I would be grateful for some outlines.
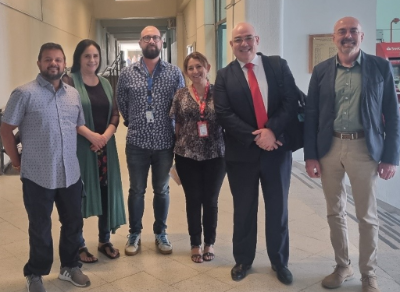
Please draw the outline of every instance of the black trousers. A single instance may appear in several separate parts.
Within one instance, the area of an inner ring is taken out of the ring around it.
[[[218,200],[219,194],[225,174],[225,163],[223,158],[218,158],[201,161],[198,161],[177,155],[175,155],[176,169],[182,183],[186,199],[186,208],[189,234],[191,245],[200,245],[202,242],[202,224],[204,229],[204,242],[207,244],[214,244],[216,237],[217,220],[218,214]],[[203,208],[203,217],[202,215]]]
[[[259,195],[259,183],[261,182],[262,191],[264,199],[265,211],[265,230],[268,255],[272,264],[278,267],[288,265],[289,252],[288,212],[287,208],[288,194],[290,183],[292,159],[291,152],[278,148],[277,150],[271,151],[263,151],[258,161],[250,162],[227,161],[226,165],[229,183],[233,197],[234,207],[234,223],[233,246],[233,253],[236,263],[251,265],[255,257],[257,238],[257,218]]]
[[[23,270],[25,277],[32,274],[39,275],[49,275],[53,261],[53,243],[51,231],[52,222],[51,218],[54,202],[58,211],[61,224],[59,252],[61,267],[73,267],[80,266],[78,253],[79,245],[79,239],[83,226],[83,222],[81,210],[82,192],[82,183],[80,179],[74,184],[67,188],[51,189],[46,189],[27,179],[22,179],[23,185],[23,198],[29,221],[29,236],[30,252],[29,259]]]

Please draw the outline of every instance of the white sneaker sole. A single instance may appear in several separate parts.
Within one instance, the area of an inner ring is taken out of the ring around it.
[[[141,240],[139,238],[138,245],[138,249],[137,247],[136,251],[133,252],[127,251],[127,245],[125,248],[125,255],[129,256],[133,256],[137,254],[139,252],[141,244]]]
[[[91,285],[90,281],[89,281],[85,284],[80,284],[73,281],[70,277],[59,274],[58,278],[61,280],[66,281],[67,281],[78,287],[87,287]]]
[[[171,254],[173,251],[172,247],[170,250],[163,250],[160,248],[159,247],[157,241],[155,243],[157,249],[160,253],[165,255],[167,254]]]

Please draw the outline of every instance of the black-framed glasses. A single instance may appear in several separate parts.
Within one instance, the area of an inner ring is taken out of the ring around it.
[[[146,43],[150,42],[150,41],[152,38],[154,42],[157,43],[161,40],[161,37],[157,35],[152,35],[154,36],[148,35],[146,35],[144,36],[140,39]]]
[[[256,36],[250,35],[248,36],[247,36],[243,38],[238,37],[233,39],[233,43],[241,45],[244,40],[247,43],[251,43],[255,41]]]
[[[347,35],[348,31],[352,36],[355,36],[359,34],[361,32],[358,29],[354,28],[353,28],[349,30],[345,29],[340,29],[335,33],[340,36],[344,36]]]

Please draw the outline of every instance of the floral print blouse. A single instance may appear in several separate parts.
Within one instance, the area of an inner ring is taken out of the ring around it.
[[[199,137],[197,124],[200,120],[200,109],[199,105],[196,101],[190,94],[188,87],[179,89],[175,94],[170,112],[170,116],[180,125],[179,132],[176,138],[174,152],[178,155],[200,161],[221,157],[223,157],[225,152],[225,147],[223,139],[222,127],[216,122],[216,115],[214,107],[213,94],[212,95],[213,89],[211,84],[208,93],[204,115],[204,121],[207,121],[208,127],[208,137]]]

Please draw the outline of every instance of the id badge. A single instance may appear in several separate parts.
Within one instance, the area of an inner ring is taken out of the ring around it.
[[[204,137],[208,137],[208,125],[207,121],[199,121],[198,123],[197,121],[198,129],[198,133],[199,137],[203,138]]]
[[[147,123],[152,123],[154,122],[154,118],[152,110],[147,110],[146,113],[146,117]]]

